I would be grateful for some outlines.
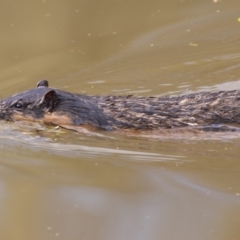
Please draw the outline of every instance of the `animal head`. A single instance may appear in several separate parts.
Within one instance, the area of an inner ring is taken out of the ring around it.
[[[54,89],[48,88],[48,82],[45,80],[41,80],[43,81],[38,82],[37,87],[28,91],[21,93],[15,95],[4,100],[0,102],[0,119],[9,120],[13,120],[26,119],[33,120],[42,118],[46,112],[52,112],[58,101],[56,93]]]

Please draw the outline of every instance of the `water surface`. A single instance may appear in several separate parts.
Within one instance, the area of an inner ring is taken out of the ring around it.
[[[240,239],[240,196],[239,175],[240,171],[239,154],[240,138],[238,133],[177,133],[119,134],[112,132],[81,133],[32,123],[8,123],[0,122],[0,239],[89,239],[155,239],[210,239]],[[88,1],[52,1],[44,0],[36,2],[24,0],[16,2],[3,1],[2,6],[1,23],[2,37],[0,51],[2,57],[0,62],[1,82],[1,98],[32,88],[41,79],[48,79],[51,86],[74,92],[100,95],[111,94],[144,96],[177,95],[193,92],[238,89],[240,85],[239,62],[240,57],[239,42],[240,37],[239,4],[237,0],[221,1],[138,1],[134,0],[122,1],[101,0],[96,2]]]

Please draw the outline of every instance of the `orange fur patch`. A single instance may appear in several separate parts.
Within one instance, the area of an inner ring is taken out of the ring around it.
[[[20,113],[13,113],[12,118],[14,121],[29,121],[34,122],[38,120],[36,119],[31,116],[26,116]]]
[[[14,121],[29,121],[33,122],[37,121],[42,122],[48,124],[52,124],[61,126],[64,125],[73,125],[72,119],[69,116],[65,115],[59,115],[55,113],[51,114],[47,113],[48,114],[45,114],[43,118],[37,119],[29,115],[27,115],[27,116],[20,113],[13,113],[12,117]]]
[[[55,113],[50,114],[48,113],[43,116],[45,117],[41,119],[41,121],[47,124],[53,124],[61,126],[64,125],[73,125],[72,119],[67,115],[59,115]]]

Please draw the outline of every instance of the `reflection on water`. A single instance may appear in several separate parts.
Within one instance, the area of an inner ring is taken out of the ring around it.
[[[239,213],[240,189],[234,173],[238,174],[238,140],[220,141],[197,139],[193,143],[189,139],[160,141],[130,136],[119,136],[113,133],[100,136],[89,136],[60,129],[48,128],[38,125],[28,128],[26,124],[8,124],[2,123],[1,130],[6,134],[0,138],[1,153],[0,170],[0,201],[3,211],[4,220],[14,215],[11,226],[18,225],[16,229],[22,232],[23,238],[27,234],[31,240],[37,234],[40,239],[57,238],[116,239],[178,239],[179,235],[183,239],[219,239],[222,235],[229,234],[238,237],[240,217]],[[8,229],[9,223],[5,221],[1,224],[1,233],[11,238],[15,235]],[[24,212],[25,221],[20,221]],[[236,219],[233,224],[232,218]],[[224,183],[222,180],[224,174]]]
[[[180,159],[183,157],[176,155],[167,155],[145,151],[136,151],[124,149],[119,149],[119,147],[114,148],[111,142],[114,141],[121,145],[121,142],[114,133],[110,136],[97,133],[92,133],[88,136],[86,135],[81,137],[75,136],[75,144],[67,143],[64,135],[66,135],[66,130],[57,128],[50,129],[40,125],[36,124],[30,124],[18,122],[15,125],[11,124],[2,123],[1,129],[2,133],[5,132],[5,134],[0,136],[0,143],[2,144],[0,147],[3,149],[19,146],[29,149],[33,149],[36,151],[44,151],[51,152],[57,155],[63,156],[64,155],[71,157],[75,157],[80,155],[89,158],[94,158],[98,156],[104,156],[117,155],[124,159],[140,161],[168,161]],[[97,147],[94,145],[98,145],[98,141],[102,141],[109,142],[103,147]],[[41,136],[42,134],[49,135],[48,137]],[[19,132],[19,131],[22,128],[23,132]],[[37,131],[39,136],[36,135]],[[21,127],[17,130],[17,127]],[[64,143],[59,142],[63,141]],[[16,130],[12,129],[15,128]],[[111,145],[108,147],[106,146]]]
[[[84,132],[80,133],[33,123],[8,123],[0,122],[0,131],[0,234],[0,239],[105,239],[239,239],[240,210],[239,163],[239,132],[207,132],[203,133],[178,131],[173,132],[167,131],[134,133]],[[146,96],[153,95],[174,95],[200,91],[225,90],[236,89],[239,85],[239,4],[238,0],[220,1],[123,1],[53,1],[44,0],[37,2],[22,0],[18,2],[2,1],[1,28],[2,35],[0,48],[1,98],[3,98],[35,86],[39,79],[49,79],[51,86],[74,92],[92,94],[130,94]]]
[[[39,239],[51,239],[57,237],[64,239],[68,238],[105,239],[179,239],[179,235],[183,239],[218,239],[225,234],[236,236],[239,232],[239,195],[223,188],[219,190],[219,184],[212,186],[202,183],[201,178],[203,173],[206,182],[223,176],[217,173],[209,179],[204,166],[199,167],[192,165],[184,170],[186,175],[175,164],[169,165],[157,165],[149,163],[140,166],[137,162],[125,161],[117,156],[107,155],[99,155],[94,158],[94,162],[86,160],[84,154],[74,158],[56,157],[52,153],[46,152],[37,157],[33,151],[21,152],[21,149],[16,149],[20,157],[16,158],[12,157],[11,162],[1,159],[1,176],[0,181],[4,186],[1,190],[1,196],[2,216],[5,220],[10,216],[14,215],[10,225],[18,226],[17,230],[21,230],[23,236],[28,235],[29,239],[33,238],[37,234]],[[10,223],[3,221],[1,233],[14,238],[14,233],[7,229]],[[225,181],[230,182],[226,173]],[[5,157],[9,158],[10,154],[5,153]],[[24,221],[21,220],[24,213]],[[214,172],[212,168],[209,172]]]

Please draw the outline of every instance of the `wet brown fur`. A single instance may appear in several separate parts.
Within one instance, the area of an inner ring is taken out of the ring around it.
[[[240,124],[240,91],[237,90],[233,91],[228,91],[195,93],[177,97],[139,97],[137,98],[133,97],[113,96],[105,97],[99,106],[108,114],[120,121],[128,122],[135,126],[135,128],[144,129],[169,128],[193,126],[207,126],[213,124]]]

